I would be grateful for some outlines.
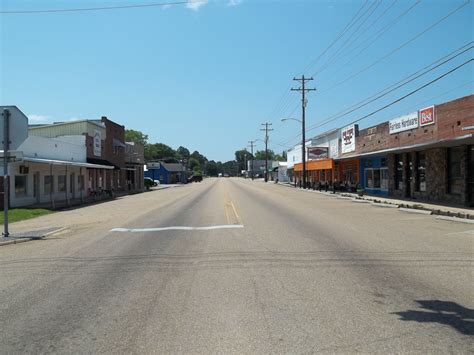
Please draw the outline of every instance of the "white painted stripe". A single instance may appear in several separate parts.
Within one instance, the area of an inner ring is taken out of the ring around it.
[[[130,229],[126,228],[116,228],[109,230],[112,232],[130,232],[132,233],[149,232],[165,231],[172,230],[184,230],[188,231],[197,230],[207,230],[230,229],[235,229],[244,228],[244,225],[217,225],[213,226],[198,227],[180,226],[161,227],[151,228],[134,228]]]

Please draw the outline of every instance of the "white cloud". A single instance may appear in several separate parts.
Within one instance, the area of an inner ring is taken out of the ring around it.
[[[36,123],[46,122],[46,121],[50,120],[51,117],[46,115],[33,114],[29,114],[28,117],[29,121]]]
[[[235,6],[239,5],[242,1],[243,0],[229,0],[228,5],[229,6]]]
[[[188,0],[186,7],[192,10],[197,11],[203,6],[207,4],[210,1],[208,0]]]

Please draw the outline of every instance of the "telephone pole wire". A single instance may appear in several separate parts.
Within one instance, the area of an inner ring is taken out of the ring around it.
[[[254,147],[256,140],[251,140],[247,142],[250,144],[251,152],[251,179],[254,180],[254,152]]]
[[[268,180],[268,140],[269,136],[268,133],[269,131],[273,131],[274,130],[268,127],[272,125],[272,123],[269,123],[268,122],[260,124],[266,127],[259,130],[264,131],[265,131],[265,182],[269,181]]]
[[[301,87],[296,89],[291,87],[291,91],[297,91],[301,92],[302,96],[302,121],[301,119],[302,127],[302,176],[303,188],[306,188],[306,158],[305,135],[305,109],[307,104],[307,100],[305,96],[306,92],[313,91],[317,90],[314,88],[306,88],[305,85],[307,81],[311,81],[314,79],[311,77],[307,78],[303,74],[301,78],[293,78],[293,80],[301,82]]]

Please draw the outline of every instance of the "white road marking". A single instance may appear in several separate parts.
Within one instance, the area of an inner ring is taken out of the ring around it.
[[[109,230],[112,232],[129,232],[133,233],[148,232],[167,231],[170,230],[184,230],[188,231],[199,230],[207,230],[230,229],[235,229],[244,228],[244,226],[239,224],[232,224],[230,225],[220,225],[200,227],[178,226],[163,227],[149,228],[116,228]]]

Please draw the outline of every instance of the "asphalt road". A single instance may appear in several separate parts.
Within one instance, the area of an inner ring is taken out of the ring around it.
[[[472,353],[474,329],[474,226],[360,203],[268,183],[221,177],[182,187],[131,196],[106,203],[47,216],[34,223],[69,225],[70,232],[44,240],[0,247],[0,353],[355,353]]]

